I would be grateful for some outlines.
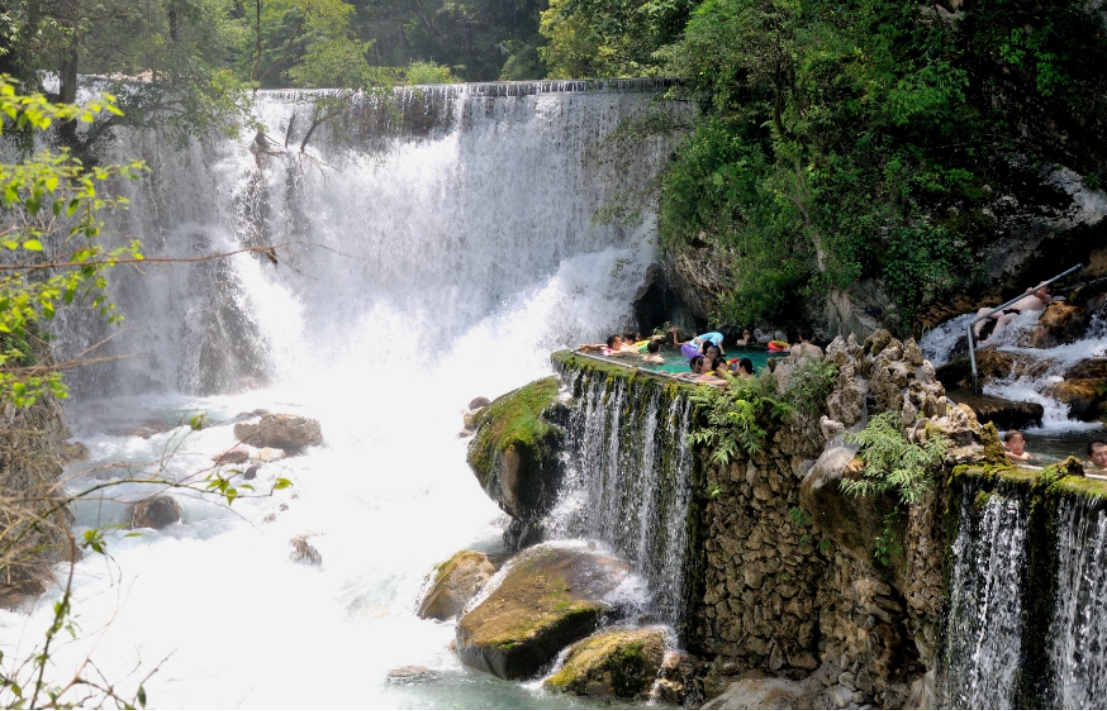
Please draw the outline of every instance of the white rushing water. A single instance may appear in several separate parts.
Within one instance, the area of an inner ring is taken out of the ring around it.
[[[950,549],[953,557],[943,665],[942,706],[946,708],[1014,708],[1016,675],[1018,671],[1022,636],[1022,573],[1025,568],[1025,543],[1027,532],[1027,508],[1024,501],[998,493],[986,495],[985,500],[977,500],[975,488],[966,488],[961,502],[959,531]]]
[[[549,352],[631,325],[630,304],[654,255],[652,217],[632,226],[593,225],[592,215],[610,198],[647,182],[670,151],[672,137],[644,138],[617,150],[600,142],[622,122],[661,109],[680,117],[687,108],[659,104],[649,86],[627,83],[613,89],[580,91],[585,85],[540,83],[443,88],[402,93],[396,113],[369,102],[316,134],[305,156],[297,154],[307,115],[298,94],[262,94],[256,113],[271,140],[257,153],[249,137],[176,146],[151,133],[123,135],[109,159],[144,158],[153,170],[146,180],[124,186],[133,206],[114,226],[121,236],[142,238],[147,255],[188,256],[278,244],[278,266],[255,254],[200,264],[116,269],[113,296],[128,320],[108,352],[142,354],[77,373],[68,410],[75,437],[90,446],[91,459],[68,468],[73,491],[138,470],[186,480],[236,440],[231,429],[239,414],[259,408],[319,418],[326,442],[300,457],[263,465],[254,484],[263,492],[281,475],[295,485],[270,497],[237,500],[230,509],[196,495],[173,491],[184,510],[182,523],[137,537],[108,532],[109,559],[90,554],[76,568],[75,589],[81,636],[56,654],[59,679],[95,644],[95,658],[106,678],[132,685],[166,656],[170,658],[146,684],[151,704],[160,707],[441,707],[566,705],[574,702],[464,668],[447,648],[454,625],[418,620],[413,612],[422,580],[432,566],[463,547],[497,549],[505,519],[481,491],[464,460],[466,442],[456,439],[464,406],[476,395],[493,397],[550,372]],[[0,614],[6,658],[28,653],[49,622],[54,590],[35,607]],[[123,522],[128,503],[151,492],[131,483],[76,508],[75,530]],[[66,316],[60,345],[72,354],[108,332],[84,314]],[[306,534],[324,561],[318,568],[291,563],[289,539]],[[424,665],[436,675],[429,683],[399,686],[386,680],[388,669]],[[201,411],[209,424],[197,434],[184,425],[145,438],[129,434],[135,427],[179,425]]]
[[[1025,356],[1030,362],[1039,361],[1044,367],[1022,375],[1013,371],[1007,376],[983,385],[984,394],[1012,401],[1037,403],[1043,406],[1042,427],[1027,430],[1036,433],[1092,432],[1102,430],[1104,426],[1098,422],[1083,422],[1071,417],[1068,405],[1049,395],[1049,387],[1062,381],[1066,372],[1083,361],[1095,358],[1107,358],[1107,323],[1097,314],[1092,318],[1083,339],[1049,348],[1030,348],[1020,345],[1023,338],[1038,322],[1042,312],[1027,311],[1017,316],[989,345],[993,345],[999,350]],[[967,355],[966,328],[975,319],[975,314],[965,314],[949,320],[925,335],[920,341],[925,357],[937,368],[959,357]]]

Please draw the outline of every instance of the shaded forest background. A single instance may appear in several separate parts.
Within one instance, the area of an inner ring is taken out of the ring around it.
[[[670,260],[710,258],[723,278],[703,287],[714,294],[699,315],[721,323],[821,324],[825,300],[864,283],[897,318],[900,331],[916,331],[930,306],[989,279],[979,255],[997,240],[999,200],[1050,202],[1040,191],[1043,166],[1066,166],[1090,190],[1100,189],[1107,177],[1107,29],[1101,4],[1084,0],[950,0],[929,4],[888,0],[249,0],[5,0],[0,15],[0,69],[39,89],[45,72],[59,77],[51,98],[70,102],[93,77],[118,94],[123,116],[112,116],[79,133],[73,121],[58,128],[59,140],[80,155],[93,156],[95,143],[120,124],[160,124],[188,136],[200,131],[240,132],[247,124],[252,89],[277,87],[334,88],[349,95],[404,84],[551,78],[671,76],[682,80],[669,96],[697,102],[700,109],[695,126],[642,125],[635,130],[680,130],[687,136],[658,184],[646,191],[660,213],[660,241]],[[316,106],[319,121],[333,115],[333,106]],[[125,90],[138,77],[146,85],[142,92]]]

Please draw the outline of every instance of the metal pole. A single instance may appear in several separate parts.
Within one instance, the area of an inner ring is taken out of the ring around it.
[[[973,393],[978,395],[978,376],[974,348],[974,325],[980,321],[988,318],[1028,295],[1024,292],[983,315],[976,318],[968,325],[967,332],[973,383]],[[1040,284],[1037,288],[1047,286],[1078,270],[1082,270],[1085,266],[1081,263]]]

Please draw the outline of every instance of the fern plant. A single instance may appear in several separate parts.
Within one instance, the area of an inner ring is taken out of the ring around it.
[[[774,421],[783,421],[791,411],[788,406],[775,398],[771,381],[754,378],[735,378],[727,375],[728,387],[724,389],[702,385],[690,396],[693,403],[702,412],[704,424],[688,433],[688,442],[693,445],[711,448],[711,458],[718,464],[727,464],[740,452],[755,454],[763,451],[768,425]]]
[[[932,434],[924,445],[912,444],[907,439],[902,428],[901,415],[897,412],[887,412],[876,415],[862,431],[845,435],[846,442],[861,445],[860,456],[864,464],[862,478],[854,480],[843,480],[840,486],[846,494],[854,496],[878,495],[891,490],[904,505],[914,503],[929,489],[930,483],[926,473],[943,463],[947,449],[947,440],[939,433]]]

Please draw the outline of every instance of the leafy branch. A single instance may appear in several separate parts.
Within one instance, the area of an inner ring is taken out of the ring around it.
[[[861,445],[860,458],[865,463],[861,478],[853,480],[845,479],[839,484],[846,494],[857,497],[878,495],[889,491],[895,493],[901,503],[908,505],[917,501],[930,487],[929,472],[943,463],[947,450],[947,439],[940,433],[931,433],[923,444],[911,444],[904,435],[899,412],[889,411],[875,416],[862,431],[845,435],[846,442]]]

